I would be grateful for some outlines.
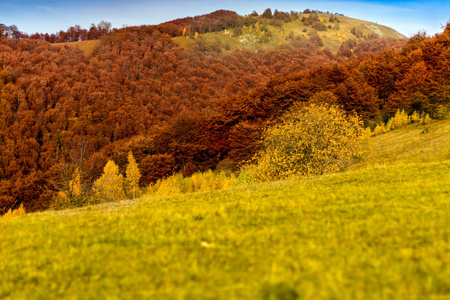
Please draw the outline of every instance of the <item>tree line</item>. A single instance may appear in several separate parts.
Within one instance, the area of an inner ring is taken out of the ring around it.
[[[100,38],[105,35],[109,34],[113,30],[111,22],[101,21],[98,25],[92,24],[89,29],[80,28],[82,27],[79,25],[69,27],[66,31],[62,30],[56,33],[41,33],[27,34],[22,32],[14,25],[8,26],[4,24],[0,24],[0,35],[1,35],[7,38],[11,38],[15,40],[24,39],[31,39],[42,40],[50,43],[54,43],[77,42],[87,40],[95,40]]]

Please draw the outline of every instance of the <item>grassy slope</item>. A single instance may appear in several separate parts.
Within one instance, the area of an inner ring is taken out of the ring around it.
[[[254,50],[263,49],[277,49],[281,45],[290,43],[289,36],[291,32],[296,36],[308,37],[313,33],[317,32],[324,42],[324,47],[336,52],[343,41],[357,38],[349,31],[354,27],[359,30],[361,30],[364,34],[375,33],[382,37],[405,38],[400,33],[388,27],[365,21],[351,18],[338,16],[340,21],[338,30],[334,29],[335,23],[329,23],[330,14],[318,14],[320,18],[323,18],[326,26],[331,25],[333,28],[326,31],[317,31],[310,26],[304,26],[301,21],[302,15],[300,15],[300,19],[284,24],[283,34],[281,34],[282,28],[272,26],[268,24],[267,28],[272,34],[271,40],[265,43],[259,43],[258,41],[261,36],[261,32],[259,32],[253,27],[251,34],[249,28],[244,26],[242,35],[238,37],[232,37],[232,30],[228,30],[220,32],[209,33],[201,35],[207,40],[212,41],[219,41],[223,45],[228,44],[232,51],[238,48],[246,48]],[[189,47],[188,40],[184,37],[176,37],[173,41],[185,47]],[[262,18],[261,26],[264,22]]]
[[[429,125],[421,125],[417,124],[395,130],[385,134],[375,137],[372,144],[372,154],[369,159],[372,163],[407,162],[423,162],[438,161],[444,159],[446,154],[444,150],[447,146],[446,142],[450,141],[450,120],[445,120],[441,121],[435,121]]]
[[[252,299],[276,293],[294,296],[295,292],[303,299],[449,299],[450,291],[450,162],[441,155],[450,136],[449,120],[428,125],[430,135],[420,133],[415,126],[375,137],[373,145],[391,155],[381,155],[383,166],[371,163],[364,169],[304,180],[283,182],[222,191],[165,198],[142,199],[60,212],[43,212],[10,219],[0,219],[0,298],[17,299],[81,298],[86,299],[110,298],[130,299],[145,298],[170,299]],[[409,160],[406,153],[399,164],[392,164],[404,150],[396,146],[402,140],[412,141],[431,157],[421,163],[423,153]],[[424,146],[433,133],[438,141],[432,149]]]

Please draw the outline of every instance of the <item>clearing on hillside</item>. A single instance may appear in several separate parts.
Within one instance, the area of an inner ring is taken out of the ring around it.
[[[86,56],[90,56],[93,52],[96,47],[101,44],[101,40],[87,40],[85,41],[73,42],[65,43],[61,43],[51,44],[52,46],[57,47],[62,47],[67,46],[73,48],[79,48]]]

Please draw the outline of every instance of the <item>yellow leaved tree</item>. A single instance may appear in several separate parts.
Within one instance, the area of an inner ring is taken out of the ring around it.
[[[110,159],[105,166],[102,176],[97,180],[94,183],[95,198],[102,202],[109,202],[123,199],[125,196],[124,189],[123,191],[124,180],[123,176],[119,173],[119,169],[117,165]]]
[[[128,164],[126,169],[125,188],[126,195],[130,198],[135,199],[135,198],[140,196],[139,182],[141,175],[138,166],[134,157],[131,151],[128,154]]]
[[[344,169],[357,159],[362,157],[366,150],[365,146],[368,136],[358,116],[354,115],[347,116],[345,112],[335,106],[326,103],[322,104],[312,103],[306,106],[296,106],[282,118],[281,123],[267,129],[263,137],[263,150],[256,156],[257,162],[249,168],[250,176],[259,181],[273,181],[299,177],[319,175],[339,171]]]

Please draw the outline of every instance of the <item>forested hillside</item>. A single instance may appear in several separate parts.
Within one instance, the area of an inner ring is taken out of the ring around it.
[[[330,91],[347,112],[358,112],[368,126],[383,120],[400,108],[429,113],[438,118],[449,108],[449,56],[450,26],[441,34],[432,38],[419,34],[408,41],[370,36],[344,41],[336,53],[326,49],[316,35],[293,36],[289,44],[270,49],[256,51],[242,48],[228,51],[226,46],[202,37],[202,33],[231,28],[242,17],[225,14],[227,18],[210,17],[188,18],[157,26],[145,26],[115,30],[103,36],[90,56],[75,47],[64,46],[56,47],[43,39],[17,38],[2,34],[0,45],[0,214],[23,203],[28,211],[45,209],[63,182],[73,179],[67,172],[71,166],[83,171],[83,179],[88,185],[99,177],[107,159],[113,159],[124,173],[127,162],[127,154],[131,149],[142,173],[141,184],[145,185],[176,172],[188,174],[225,165],[235,169],[258,150],[261,130],[274,121],[294,103],[306,101],[324,91]],[[180,28],[202,23],[200,34],[189,36]],[[190,47],[174,42],[173,36],[184,36]]]

